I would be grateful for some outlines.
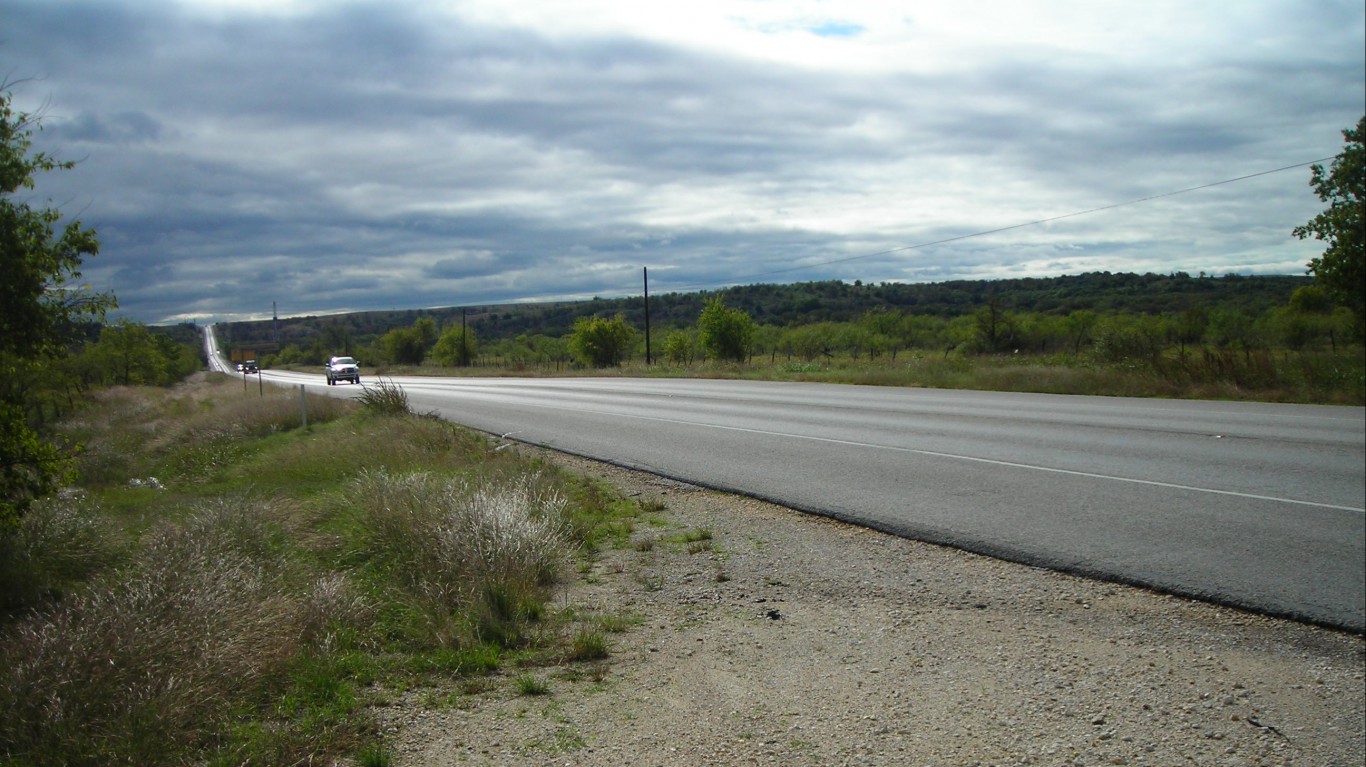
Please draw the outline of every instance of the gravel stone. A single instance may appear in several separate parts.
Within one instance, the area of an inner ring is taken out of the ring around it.
[[[605,662],[536,670],[554,683],[546,696],[518,696],[512,667],[474,692],[461,692],[460,679],[434,689],[395,691],[378,712],[397,767],[476,765],[652,766],[829,765],[1308,765],[1360,767],[1366,760],[1366,647],[1363,637],[1011,563],[886,535],[760,502],[547,451],[520,448],[573,471],[606,479],[629,495],[665,503],[663,528],[639,521],[633,539],[655,538],[655,546],[604,551],[588,572],[570,573],[554,608],[638,618],[627,631],[608,635],[611,653]],[[665,536],[702,528],[712,531],[709,547],[697,552],[665,542]]]

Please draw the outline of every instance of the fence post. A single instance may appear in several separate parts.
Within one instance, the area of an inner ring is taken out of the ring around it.
[[[300,394],[301,414],[302,427],[306,429],[308,425],[307,414],[306,388],[304,384],[300,384],[299,387]]]

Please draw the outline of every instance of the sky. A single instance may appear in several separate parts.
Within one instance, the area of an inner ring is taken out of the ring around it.
[[[621,0],[0,0],[0,73],[18,109],[40,116],[34,147],[77,163],[73,170],[44,174],[24,199],[96,228],[103,247],[82,269],[84,282],[117,295],[120,317],[153,324],[335,313],[640,295],[645,268],[651,294],[821,280],[915,283],[1110,272],[1300,274],[1323,246],[1290,234],[1324,207],[1309,188],[1309,162],[1333,157],[1366,108],[1366,13],[1361,0],[1104,2],[1100,0],[691,0],[682,4]]]

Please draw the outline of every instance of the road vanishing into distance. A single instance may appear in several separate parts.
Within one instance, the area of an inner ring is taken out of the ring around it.
[[[500,437],[540,445],[909,537],[1042,567],[1135,585],[1263,613],[1362,633],[1366,623],[1366,410],[1349,407],[1049,395],[749,381],[602,378],[538,379],[393,377],[417,412],[430,412]],[[265,382],[336,396],[355,396],[361,386],[327,387],[321,370],[316,374],[264,371]]]

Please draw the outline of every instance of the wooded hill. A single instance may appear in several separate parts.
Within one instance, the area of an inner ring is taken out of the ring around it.
[[[1127,313],[1144,314],[1178,313],[1192,307],[1233,309],[1255,318],[1271,308],[1285,305],[1294,291],[1313,282],[1308,276],[1191,276],[1181,272],[1166,275],[1098,272],[1071,276],[913,284],[828,281],[787,284],[759,284],[707,291],[650,295],[650,325],[657,331],[694,325],[707,301],[719,296],[727,306],[745,311],[757,324],[790,328],[820,322],[850,322],[877,308],[894,309],[904,313],[949,318],[972,314],[994,298],[1007,311],[1062,316],[1081,309],[1103,314]],[[645,301],[638,297],[570,302],[458,307],[281,318],[277,324],[271,320],[231,323],[226,330],[231,344],[275,342],[305,346],[320,335],[365,342],[424,317],[432,319],[439,328],[461,325],[462,315],[484,344],[532,333],[558,338],[570,333],[579,317],[622,315],[633,327],[645,328]]]

